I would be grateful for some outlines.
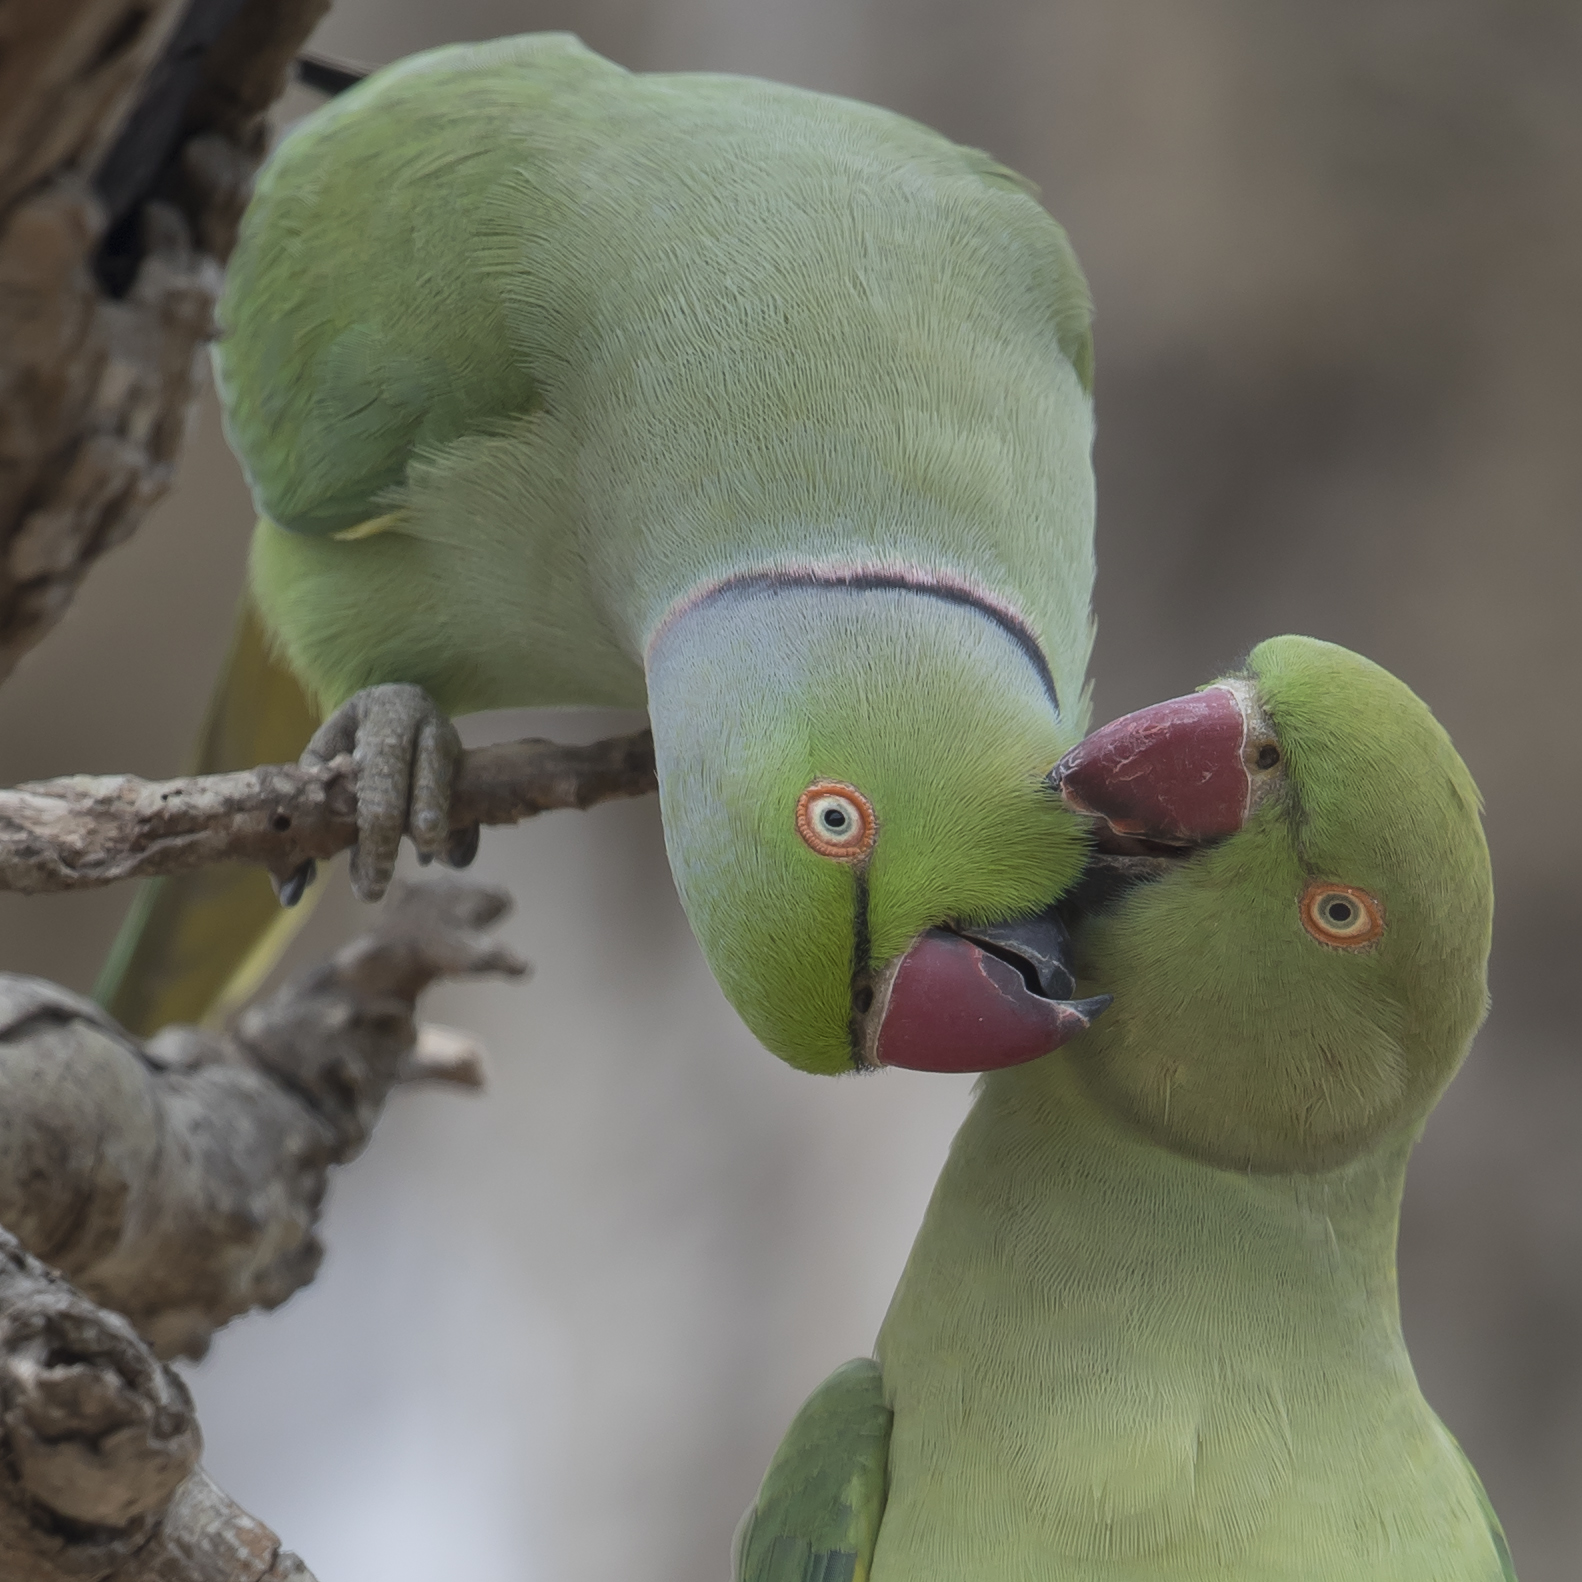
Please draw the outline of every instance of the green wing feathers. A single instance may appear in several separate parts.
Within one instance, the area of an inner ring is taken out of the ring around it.
[[[737,1532],[733,1562],[733,1582],[867,1582],[885,1502],[888,1453],[892,1414],[884,1401],[879,1363],[864,1357],[845,1364],[820,1385],[798,1413],[776,1453],[756,1499]]]
[[[483,46],[441,49],[388,68],[323,109],[287,138],[262,171],[228,273],[214,358],[230,439],[244,463],[260,512],[288,531],[320,536],[349,530],[397,501],[413,455],[437,451],[471,433],[495,430],[535,406],[534,385],[493,271],[516,266],[491,225],[498,196],[533,150],[522,129],[553,127],[553,93],[586,77],[626,75],[564,35],[546,35]]]
[[[282,911],[264,870],[227,864],[143,885],[95,988],[95,998],[130,1031],[145,1037],[168,1023],[216,1021],[256,987],[311,911],[313,888],[294,910]],[[297,759],[318,722],[318,715],[292,674],[273,657],[259,620],[248,602],[242,608],[230,651],[188,768],[191,773],[216,773]]]

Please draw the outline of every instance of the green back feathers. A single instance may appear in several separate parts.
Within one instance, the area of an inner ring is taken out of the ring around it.
[[[229,428],[265,518],[294,534],[337,534],[389,517],[389,532],[293,568],[276,548],[261,596],[270,622],[314,693],[336,699],[367,678],[357,656],[418,641],[450,599],[343,598],[343,642],[325,637],[324,611],[299,612],[300,590],[331,577],[354,585],[394,560],[389,539],[405,536],[476,567],[457,582],[481,593],[475,626],[515,629],[519,660],[455,682],[469,706],[547,700],[535,637],[558,602],[586,605],[633,657],[666,610],[700,583],[752,566],[818,557],[942,566],[1010,594],[1039,634],[1066,694],[1077,695],[1089,646],[1092,517],[1089,298],[1066,236],[1016,180],[985,156],[878,108],[739,77],[630,75],[557,34],[442,49],[389,68],[307,121],[264,170],[230,270],[216,360]]]
[[[553,61],[557,76],[618,71],[563,37],[548,36],[526,48],[459,46],[400,62],[322,108],[286,139],[261,172],[226,280],[215,360],[229,438],[244,462],[261,515],[294,531],[319,535],[343,531],[376,514],[377,503],[404,483],[412,457],[531,409],[532,376],[493,280],[476,266],[484,204],[510,177],[523,154],[511,131],[522,118],[549,111],[553,80],[508,66]]]
[[[262,514],[293,531],[324,534],[354,528],[405,483],[409,461],[469,435],[498,430],[580,376],[578,343],[614,315],[617,335],[704,328],[697,315],[724,309],[715,330],[729,331],[729,274],[697,270],[699,301],[656,315],[626,271],[654,274],[683,265],[669,289],[685,288],[686,253],[732,252],[739,239],[780,253],[735,260],[790,285],[777,291],[792,318],[809,292],[833,294],[829,283],[796,279],[802,265],[829,266],[832,245],[885,291],[897,263],[863,256],[865,214],[839,215],[846,186],[861,207],[927,205],[946,226],[987,222],[1046,254],[1028,284],[1045,298],[1041,314],[1087,390],[1092,381],[1091,303],[1065,234],[1031,201],[1027,185],[987,156],[876,108],[737,77],[630,75],[564,35],[545,34],[435,50],[389,67],[306,120],[262,171],[227,282],[216,358],[231,437],[249,470]]]

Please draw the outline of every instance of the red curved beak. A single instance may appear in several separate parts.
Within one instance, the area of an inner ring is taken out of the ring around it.
[[[936,928],[919,936],[895,966],[877,1011],[879,1024],[870,1055],[876,1063],[937,1072],[987,1071],[1031,1061],[1053,1050],[1087,1028],[1110,1001],[1109,995],[1080,1000],[1056,997],[1072,987],[1063,926],[1048,915],[1019,924],[999,924],[975,931],[981,938]]]
[[[1169,844],[1192,844],[1233,834],[1244,825],[1252,804],[1254,783],[1245,759],[1248,726],[1240,700],[1228,687],[1217,686],[1125,715],[1089,735],[1058,763],[1049,778],[1073,812],[1101,816],[1117,833]]]
[[[978,928],[929,929],[883,974],[871,1013],[863,1017],[867,1058],[878,1064],[941,1072],[994,1070],[1037,1059],[1082,1033],[1111,1002],[1107,994],[1080,1000],[1067,998],[1074,988],[1064,927],[1052,911],[1033,919]],[[1249,728],[1241,700],[1229,686],[1218,686],[1129,714],[1094,732],[1063,758],[1048,777],[1072,811],[1101,817],[1120,835],[1173,846],[1190,846],[1232,834],[1243,826],[1256,797],[1246,757]]]

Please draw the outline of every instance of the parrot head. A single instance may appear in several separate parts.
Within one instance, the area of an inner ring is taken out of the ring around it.
[[[1130,714],[1093,733],[1058,764],[1052,778],[1070,809],[1094,820],[1098,851],[1074,897],[1077,975],[1115,996],[1107,1018],[1068,1052],[1100,1099],[1163,1146],[1229,1169],[1325,1170],[1419,1124],[1460,1063],[1484,1012],[1493,896],[1476,786],[1443,729],[1407,686],[1357,654],[1309,638],[1277,637],[1254,649],[1244,670],[1191,695]]]
[[[891,1064],[931,1070],[982,1070],[1037,1058],[1087,1026],[1106,1001],[1074,1001],[1066,932],[1052,906],[1083,869],[1088,843],[1084,821],[1069,811],[1047,779],[1054,763],[1080,734],[1081,694],[1061,700],[1039,645],[1015,617],[951,585],[903,585],[895,579],[762,576],[724,582],[668,617],[649,646],[648,683],[668,852],[683,904],[717,981],[758,1039],[794,1066],[825,1073]]]

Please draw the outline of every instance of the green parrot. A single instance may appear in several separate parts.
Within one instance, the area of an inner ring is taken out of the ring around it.
[[[1051,783],[1101,830],[1092,871],[1070,899],[1079,981],[1114,995],[1113,1010],[1058,1054],[986,1076],[954,1144],[877,1343],[877,1360],[849,1364],[817,1391],[792,1426],[737,1537],[737,1582],[1514,1582],[1507,1545],[1475,1472],[1420,1394],[1400,1330],[1394,1248],[1407,1154],[1483,1018],[1493,899],[1477,789],[1443,730],[1405,685],[1357,655],[1308,638],[1280,637],[1258,646],[1242,673],[1101,728],[1058,764]]]
[[[226,425],[260,510],[249,579],[262,644],[277,660],[216,705],[244,740],[266,697],[299,688],[333,715],[309,743],[309,759],[355,749],[362,807],[352,881],[365,899],[382,893],[404,829],[422,856],[466,861],[477,834],[449,827],[456,713],[524,704],[646,706],[652,718],[668,858],[692,925],[722,989],[768,1049],[809,1071],[1035,1058],[1085,1026],[1102,1005],[1072,1002],[1064,933],[1051,908],[1085,863],[1084,827],[1047,785],[1048,770],[1084,731],[1093,567],[1092,356],[1089,295],[1066,237],[1019,178],[988,157],[875,107],[740,77],[629,74],[561,34],[434,50],[382,70],[299,125],[263,169],[230,266],[215,360]],[[183,908],[167,886],[158,925],[135,919],[100,993],[135,1024],[216,992],[263,925],[255,891],[245,926],[211,932],[209,953],[171,945]],[[276,875],[289,903],[312,875]]]

